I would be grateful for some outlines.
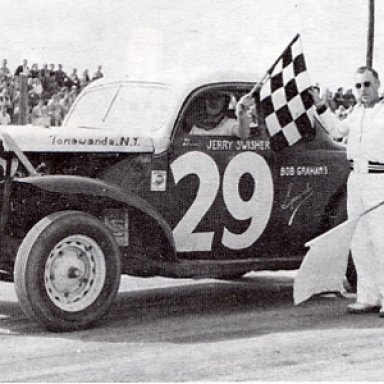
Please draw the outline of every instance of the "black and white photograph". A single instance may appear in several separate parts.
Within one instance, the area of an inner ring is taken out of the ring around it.
[[[213,382],[382,381],[384,376],[384,91],[384,2],[372,0],[1,0],[0,89],[0,383],[84,383]]]

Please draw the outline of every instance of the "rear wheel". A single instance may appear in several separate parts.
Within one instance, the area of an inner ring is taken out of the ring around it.
[[[20,245],[15,264],[14,278],[16,291],[23,311],[29,316],[53,331],[63,331],[81,329],[88,327],[105,313],[116,295],[119,287],[121,266],[119,249],[109,229],[96,218],[86,213],[75,211],[65,211],[52,214],[39,221],[28,233]]]
[[[245,272],[239,272],[237,273],[221,275],[217,276],[216,278],[220,280],[236,280],[241,278],[247,273]]]
[[[349,286],[347,290],[352,293],[355,293],[357,290],[357,276],[356,269],[351,255],[350,253],[348,261],[348,265],[346,275],[347,280],[349,284]]]

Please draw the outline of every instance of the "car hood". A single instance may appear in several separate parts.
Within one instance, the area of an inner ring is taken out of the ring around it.
[[[0,126],[0,136],[3,140],[3,146],[5,151],[13,150],[11,142],[18,146],[19,149],[24,152],[82,152],[80,153],[89,152],[130,153],[149,153],[154,152],[159,143],[155,143],[152,138],[129,135],[124,135],[124,133],[114,132],[109,130],[81,128],[73,129],[64,129],[61,127],[56,127],[46,128],[37,126],[27,125],[15,126]]]

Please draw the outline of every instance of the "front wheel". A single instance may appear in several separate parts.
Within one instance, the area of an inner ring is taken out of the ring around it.
[[[45,217],[33,226],[21,243],[16,257],[14,274],[15,288],[22,309],[28,316],[36,320],[52,331],[67,331],[87,328],[105,313],[116,295],[119,287],[120,279],[121,265],[119,249],[109,229],[98,219],[86,213],[75,211],[63,211],[54,213]]]

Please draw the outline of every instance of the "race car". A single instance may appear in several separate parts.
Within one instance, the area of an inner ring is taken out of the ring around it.
[[[28,316],[54,332],[87,328],[102,317],[113,301],[118,291],[121,274],[147,277],[154,276],[233,279],[253,270],[297,269],[306,253],[305,242],[346,220],[346,183],[349,167],[344,146],[332,140],[320,124],[316,122],[316,135],[278,151],[273,151],[265,126],[254,120],[246,138],[207,132],[203,135],[194,135],[192,129],[206,95],[226,95],[225,116],[235,122],[237,102],[255,85],[255,75],[230,72],[185,78],[143,79],[97,80],[83,90],[74,103],[61,127],[43,128],[28,126],[0,127],[2,169],[0,226],[1,236],[0,261],[1,279],[14,282],[20,305]]]

